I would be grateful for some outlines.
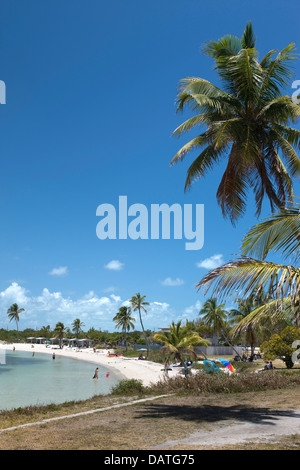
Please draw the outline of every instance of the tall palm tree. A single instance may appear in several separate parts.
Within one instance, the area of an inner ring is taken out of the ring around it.
[[[56,333],[56,338],[60,339],[59,340],[60,349],[62,346],[62,342],[63,336],[64,338],[66,334],[65,329],[65,327],[63,323],[62,322],[58,322],[55,327],[54,330],[55,335]]]
[[[116,323],[116,327],[119,328],[121,327],[124,333],[125,337],[125,342],[126,352],[127,350],[127,331],[129,332],[131,328],[134,329],[134,324],[135,320],[136,319],[131,316],[131,310],[129,307],[123,306],[121,308],[120,306],[118,313],[114,316],[113,321],[117,322]]]
[[[233,224],[245,212],[248,189],[254,191],[257,215],[260,215],[263,200],[265,196],[270,200],[271,211],[284,206],[286,199],[293,199],[292,177],[300,174],[300,161],[296,152],[300,147],[300,131],[289,126],[299,118],[300,108],[289,95],[282,95],[282,91],[289,83],[292,77],[291,63],[296,59],[295,44],[290,44],[281,51],[271,50],[259,61],[256,41],[251,22],[249,22],[241,38],[227,35],[216,41],[210,41],[202,51],[215,60],[215,67],[224,88],[224,91],[203,78],[191,77],[181,80],[177,100],[177,112],[182,110],[187,105],[192,111],[197,113],[174,130],[173,135],[179,136],[197,126],[205,126],[206,130],[195,137],[182,147],[171,161],[171,165],[181,160],[192,150],[201,149],[200,153],[190,166],[187,173],[185,189],[189,188],[194,180],[201,178],[223,158],[227,159],[227,165],[217,191],[217,199],[224,217],[228,216]]]
[[[187,354],[192,355],[195,359],[197,355],[194,350],[195,346],[208,346],[210,342],[200,337],[198,333],[190,329],[189,325],[181,326],[181,320],[176,325],[173,321],[168,332],[159,332],[154,334],[153,338],[158,341],[164,344],[163,351],[167,352],[173,356],[175,360],[179,360],[184,366],[186,370],[187,367],[182,357],[183,354]],[[166,365],[170,359],[166,358]]]
[[[300,257],[300,204],[294,203],[282,210],[264,219],[253,227],[244,238],[242,245],[242,255],[238,258],[208,272],[197,285],[198,290],[205,286],[206,292],[212,287],[212,295],[216,295],[220,298],[231,297],[235,299],[240,298],[245,299],[259,291],[264,293],[266,300],[263,304],[255,309],[234,328],[234,333],[244,330],[250,324],[256,324],[265,319],[274,320],[291,319],[296,326],[300,327],[300,268],[289,264],[274,263],[265,259],[270,252],[281,252],[284,258],[292,257],[295,264],[299,263]],[[253,258],[246,255],[255,255],[259,258]]]
[[[82,329],[85,325],[84,323],[79,320],[81,319],[75,319],[72,324],[72,330],[75,334],[77,336],[81,333]]]
[[[7,311],[8,316],[10,320],[10,321],[15,320],[17,329],[17,342],[19,342],[19,335],[18,324],[20,319],[19,317],[20,313],[24,312],[25,311],[24,308],[19,308],[18,304],[16,303],[15,303],[11,305],[11,306]]]
[[[147,350],[147,355],[146,357],[148,360],[149,356],[149,348],[148,339],[146,335],[142,319],[141,310],[145,313],[147,313],[145,306],[149,306],[150,304],[151,303],[145,301],[146,296],[145,295],[141,296],[140,293],[138,293],[130,299],[131,307],[132,311],[136,312],[137,310],[138,312],[140,321]]]
[[[222,334],[226,341],[232,348],[239,357],[238,351],[235,348],[230,339],[227,331],[228,331],[227,319],[228,313],[224,308],[226,304],[218,304],[217,298],[210,298],[204,303],[202,308],[199,313],[202,319],[207,326],[211,328],[214,334]]]

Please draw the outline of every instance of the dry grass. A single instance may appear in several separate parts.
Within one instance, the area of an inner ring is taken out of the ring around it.
[[[217,426],[229,424],[233,421],[250,419],[254,412],[257,419],[263,419],[269,413],[275,410],[300,409],[300,391],[298,386],[283,390],[274,390],[257,392],[229,394],[222,395],[216,394],[197,396],[174,396],[119,409],[114,409],[94,414],[1,433],[0,449],[15,450],[45,450],[146,450],[154,446],[158,446],[167,440],[175,440],[186,437],[199,430],[212,430]],[[282,438],[280,445],[285,446],[287,439],[291,448],[299,448],[299,436],[295,436],[291,439]],[[261,444],[254,443],[240,445],[233,448],[269,448],[272,444]],[[105,407],[112,400],[116,403],[116,399],[105,398]],[[194,447],[190,450],[202,449],[200,447]],[[189,450],[185,445],[184,450]],[[278,444],[274,444],[279,449]]]

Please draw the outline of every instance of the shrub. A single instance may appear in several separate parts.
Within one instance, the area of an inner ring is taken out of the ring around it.
[[[257,391],[285,388],[296,384],[300,385],[300,376],[295,374],[291,375],[286,375],[282,374],[277,371],[264,371],[260,373],[254,373],[239,375],[229,375],[221,373],[211,375],[200,371],[198,373],[184,377],[179,377],[172,378],[167,381],[160,382],[153,386],[157,392],[174,393],[189,393],[193,394],[210,393],[243,393]]]
[[[293,341],[300,339],[300,330],[294,326],[288,326],[279,334],[281,335],[276,334],[272,335],[269,341],[266,341],[261,344],[260,349],[263,355],[266,360],[273,360],[278,357],[284,361],[288,369],[292,368],[294,364],[292,360],[292,357],[294,350],[292,346]]]
[[[143,385],[141,380],[131,379],[129,380],[124,380],[122,381],[112,389],[111,393],[117,395],[128,395],[141,394],[145,392],[145,388]]]

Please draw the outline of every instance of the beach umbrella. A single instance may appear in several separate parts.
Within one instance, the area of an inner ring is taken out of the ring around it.
[[[223,359],[218,358],[218,361],[222,363],[227,369],[233,373],[235,373],[235,370],[230,362]]]

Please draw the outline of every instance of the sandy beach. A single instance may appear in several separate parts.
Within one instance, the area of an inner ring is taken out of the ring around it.
[[[138,360],[133,358],[117,357],[107,357],[108,350],[99,350],[95,352],[90,348],[82,349],[65,347],[61,349],[57,346],[51,346],[47,347],[43,344],[33,344],[17,343],[9,344],[0,344],[0,349],[11,350],[15,347],[15,350],[48,354],[52,355],[54,352],[56,356],[63,356],[89,362],[99,366],[103,366],[112,372],[114,372],[124,379],[134,379],[141,380],[144,385],[146,386],[157,382],[164,377],[163,365],[145,360]],[[169,373],[170,378],[181,372],[181,368],[174,368]]]

